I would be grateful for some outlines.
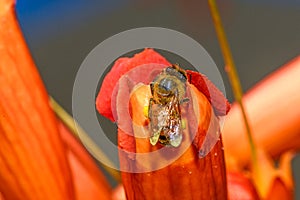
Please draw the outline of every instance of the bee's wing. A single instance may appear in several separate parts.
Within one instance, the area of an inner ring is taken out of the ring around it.
[[[182,130],[179,130],[179,132],[173,135],[170,139],[170,145],[174,147],[177,147],[181,144],[182,140]]]
[[[150,142],[153,146],[156,145],[157,141],[158,142],[161,130],[161,129],[155,133],[152,135],[151,134],[150,141]]]
[[[153,145],[155,145],[158,141],[162,130],[165,126],[167,122],[168,118],[168,111],[167,111],[165,106],[162,106],[154,103],[152,99],[149,102],[149,115],[150,123],[149,127],[150,135],[150,143]]]
[[[179,99],[177,95],[175,95],[173,101],[172,109],[174,109],[176,117],[174,120],[175,120],[175,133],[170,139],[170,143],[173,147],[177,147],[181,144],[183,136],[182,135],[182,125],[181,116],[180,103]]]

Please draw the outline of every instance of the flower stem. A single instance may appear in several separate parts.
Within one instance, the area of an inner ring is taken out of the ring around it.
[[[255,145],[254,141],[252,137],[250,126],[247,117],[246,113],[242,100],[243,93],[238,75],[236,69],[232,56],[231,52],[226,36],[221,20],[220,16],[215,0],[208,0],[208,2],[210,10],[213,20],[217,35],[225,63],[225,71],[227,72],[234,95],[235,99],[239,105],[241,109],[246,129],[247,135],[251,150],[252,163],[255,171],[256,170],[258,169],[257,164],[257,154]]]
[[[88,135],[73,118],[73,117],[68,114],[53,98],[54,97],[50,97],[50,104],[53,110],[60,120],[68,127],[71,132],[75,137],[79,138],[79,134],[80,136],[80,140],[85,142],[84,143],[88,148],[91,153],[98,161],[101,160],[110,165],[108,166],[113,166],[113,168],[111,168],[99,162],[104,169],[117,181],[120,182],[121,178],[120,179],[120,174],[116,169],[116,168],[112,162],[104,153],[92,140]]]

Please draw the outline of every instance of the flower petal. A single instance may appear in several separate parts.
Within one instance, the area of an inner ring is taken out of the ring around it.
[[[61,122],[59,122],[59,131],[61,135],[63,140],[67,147],[67,153],[73,178],[75,189],[76,199],[79,200],[89,199],[90,200],[102,198],[100,199],[110,199],[111,195],[111,188],[108,183],[104,176],[99,169],[95,162],[86,150],[78,140],[73,137],[68,128]]]
[[[50,108],[48,101],[48,96],[32,60],[21,33],[15,16],[13,3],[8,1],[1,1],[0,8],[0,147],[0,166],[1,170],[0,181],[0,191],[5,199],[74,199],[72,179],[63,143],[60,138],[56,122],[56,118]]]
[[[132,58],[119,58],[114,64],[110,72],[106,75],[104,79],[96,100],[96,105],[98,112],[112,121],[114,121],[111,105],[112,97],[114,88],[116,85],[120,77],[127,72],[136,67],[145,64],[155,63],[159,64],[163,64],[169,66],[171,65],[166,59],[152,49],[146,49],[142,52],[137,54]]]
[[[268,199],[273,200],[276,196],[285,199],[293,199],[293,180],[291,170],[291,165],[292,153],[286,153],[282,155],[279,161],[278,167],[275,167],[274,161],[263,151],[259,149],[258,154],[258,163],[260,163],[260,168],[252,173],[252,179],[261,198],[264,199]]]
[[[199,158],[198,153],[198,149],[190,143],[188,149],[174,162],[163,168],[153,171],[142,173],[134,173],[122,172],[122,179],[126,193],[127,199],[226,199],[227,195],[225,168],[222,146],[222,142],[220,139],[209,154],[203,158]],[[120,154],[120,166],[129,169],[140,169],[144,167],[148,169],[148,167],[164,161],[169,158],[162,154],[153,160],[153,155],[149,155],[149,159],[138,157],[132,159],[125,154]],[[210,120],[213,113],[210,104],[205,96],[194,87],[191,89],[196,93],[199,109],[200,117],[203,122],[199,124],[198,131],[206,133],[210,125]],[[148,153],[156,150],[160,147],[152,146],[149,142],[149,138],[133,138],[135,143],[135,153]],[[139,119],[135,118],[140,116],[143,111],[144,104],[138,104],[138,102],[145,102],[136,100],[132,106],[132,120],[138,124]],[[127,139],[122,143],[123,138],[119,138],[119,144],[132,146]],[[132,94],[132,98],[136,95],[143,99],[143,93],[139,93],[138,89]],[[183,142],[189,142],[187,130]],[[119,128],[119,135],[126,134]],[[135,128],[134,132],[135,136],[139,134]],[[175,153],[182,145],[173,150]]]
[[[293,193],[280,178],[276,178],[272,183],[271,189],[270,189],[266,199],[269,200],[280,200],[284,199],[286,200],[290,200],[294,199],[294,197]]]
[[[229,172],[227,173],[227,177],[228,193],[229,199],[234,200],[241,200],[245,199],[250,200],[257,200],[260,198],[259,197],[255,188],[251,180],[241,173],[233,172]]]
[[[208,96],[212,103],[215,96],[220,95],[215,93],[211,96],[207,93],[207,97],[201,93],[195,86],[191,85],[191,90],[195,95],[195,100],[191,101],[191,105],[196,105],[200,114],[196,114],[199,123],[196,122],[196,126],[190,126],[194,120],[189,119],[189,126],[186,127],[182,144],[186,145],[187,149],[176,161],[165,167],[153,170],[158,165],[169,161],[166,156],[173,155],[185,146],[181,145],[175,149],[170,148],[169,153],[165,155],[155,152],[162,147],[158,145],[152,146],[149,141],[149,137],[145,137],[145,133],[149,135],[148,130],[143,124],[145,119],[143,116],[145,91],[149,93],[151,90],[135,90],[134,87],[139,81],[135,82],[129,74],[123,75],[130,69],[138,67],[142,64],[147,64],[156,63],[156,66],[162,64],[166,66],[171,66],[168,62],[158,54],[150,50],[146,50],[130,59],[123,58],[118,60],[104,81],[97,98],[97,110],[103,115],[112,119],[113,110],[116,110],[118,125],[118,138],[120,165],[122,173],[122,179],[128,199],[155,199],[159,198],[172,199],[185,199],[189,198],[202,199],[212,198],[215,199],[223,199],[227,197],[227,191],[224,159],[222,147],[222,142],[219,137],[219,127],[218,119],[214,114],[211,103],[208,100]],[[203,145],[207,151],[199,158],[199,150]],[[164,61],[157,62],[150,57],[154,55]],[[222,116],[227,112],[226,104],[224,101],[225,109],[218,109],[223,111]],[[111,92],[115,86],[119,80],[116,92]],[[193,78],[199,78],[198,74],[192,74]],[[196,136],[195,141],[193,135],[189,132],[195,132]],[[218,143],[209,144],[211,139]],[[154,152],[155,156],[146,154],[150,152]],[[184,117],[190,118],[189,113],[186,113]],[[203,139],[209,134],[208,141]],[[133,170],[140,173],[128,173]],[[116,76],[115,80],[109,81],[114,76]],[[138,74],[140,78],[145,76],[142,74]],[[192,79],[196,85],[197,83],[196,79]],[[149,84],[148,82],[140,81],[145,84]],[[146,101],[146,106],[150,105]],[[117,107],[112,109],[111,106]],[[211,128],[211,132],[207,131]],[[214,148],[210,148],[215,144]]]
[[[230,108],[230,104],[219,89],[204,75],[198,72],[193,71],[189,70],[186,70],[188,78],[189,83],[193,84],[198,90],[204,94],[212,105],[217,116],[223,116],[227,114],[229,112]]]

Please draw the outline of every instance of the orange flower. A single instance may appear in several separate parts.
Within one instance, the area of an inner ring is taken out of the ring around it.
[[[267,199],[271,198],[282,199],[292,199],[292,192],[291,175],[288,170],[285,170],[286,167],[290,168],[290,159],[284,162],[276,170],[275,163],[270,160],[265,152],[274,150],[291,149],[295,144],[299,144],[299,141],[290,145],[283,145],[278,148],[278,144],[283,143],[275,139],[279,128],[281,133],[277,136],[282,137],[288,134],[286,141],[292,141],[297,138],[294,133],[295,129],[299,129],[299,110],[295,112],[288,112],[290,107],[287,102],[292,103],[297,106],[298,97],[287,100],[285,94],[293,95],[293,91],[297,92],[296,87],[289,89],[283,88],[288,84],[292,86],[299,85],[297,80],[300,70],[300,68],[292,70],[297,75],[283,76],[283,72],[273,76],[277,81],[273,80],[271,84],[261,84],[262,87],[255,92],[255,97],[248,94],[248,98],[242,98],[242,92],[235,66],[230,49],[215,0],[209,0],[208,2],[211,13],[225,63],[225,69],[230,80],[235,98],[238,104],[237,111],[231,115],[239,117],[231,119],[231,125],[227,130],[227,136],[234,136],[227,138],[226,151],[227,158],[226,160],[229,170],[238,170],[241,174],[247,167],[252,180],[255,185],[261,199]],[[278,123],[274,122],[275,114],[280,115],[286,113],[286,119],[277,118]],[[247,113],[247,103],[254,105],[251,115]],[[253,141],[251,131],[258,139],[258,145]],[[281,122],[286,123],[292,126],[277,126]],[[251,153],[251,162],[248,161]]]
[[[300,148],[299,138],[300,134],[300,113],[299,109],[293,109],[293,105],[297,106],[300,99],[298,92],[298,86],[300,82],[298,78],[300,75],[300,57],[297,57],[262,81],[245,95],[243,99],[249,119],[254,139],[257,144],[259,169],[249,174],[259,193],[261,198],[266,199],[292,199],[293,195],[293,181],[290,163],[292,155],[287,151],[298,151]],[[244,168],[254,167],[250,160],[250,149],[241,115],[241,112],[238,106],[234,104],[225,124],[224,131],[224,139],[226,159],[226,163],[229,170],[243,172]],[[272,157],[276,159],[281,158],[277,168]]]
[[[17,23],[14,12],[13,1],[7,0],[0,0],[0,159],[0,199],[111,199],[111,189],[95,163],[82,146],[56,118],[49,106],[47,93],[36,70]],[[230,199],[258,198],[257,193],[264,199],[292,199],[293,187],[290,169],[290,161],[292,154],[284,152],[291,150],[299,150],[300,146],[299,138],[299,113],[297,109],[289,112],[290,107],[300,101],[297,88],[300,83],[298,77],[300,73],[300,56],[274,74],[268,78],[246,95],[244,99],[255,138],[259,148],[267,151],[259,151],[258,158],[263,167],[259,173],[247,174],[242,170],[250,165],[250,153],[244,132],[244,128],[239,113],[239,108],[235,105],[225,126],[226,161],[228,165],[227,180]],[[218,112],[227,113],[228,105],[225,110],[218,110],[218,99],[214,99],[215,93],[207,95],[205,91],[190,85],[195,107],[201,111],[197,132],[204,134],[197,137],[195,144],[188,147],[186,152],[170,165],[159,170],[143,173],[134,173],[122,172],[123,181],[125,188],[119,187],[113,198],[125,198],[124,190],[128,199],[140,198],[147,199],[159,198],[180,199],[188,198],[205,199],[209,198],[220,199],[226,198],[227,194],[224,159],[221,139],[206,157],[199,159],[198,154],[199,147],[210,126],[216,131],[218,128],[216,124]],[[134,159],[126,154],[132,152],[150,152],[158,150],[161,146],[151,146],[148,139],[134,137],[119,129],[119,147],[128,153],[120,153],[120,161],[125,169],[147,166],[152,158],[144,160]],[[135,124],[145,123],[144,107],[149,104],[150,91],[148,86],[136,88],[130,98],[131,116]],[[140,54],[139,60],[124,58],[119,60],[119,76],[111,79],[114,85],[127,70],[144,63],[169,64],[164,58],[148,49],[145,54]],[[110,107],[104,107],[105,115],[113,120],[114,109]],[[273,160],[269,156],[280,158],[279,168],[275,169]],[[162,161],[165,157],[161,155],[156,157],[158,162]],[[105,101],[110,103],[112,95],[107,95]],[[191,138],[186,137],[182,144],[190,142]],[[97,108],[101,107],[99,94],[97,101]],[[134,129],[134,135],[139,135],[139,129]],[[187,136],[190,127],[186,127],[185,134]],[[284,113],[285,118],[277,117]],[[264,109],[269,105],[273,109]],[[215,110],[210,109],[212,104]],[[282,97],[287,97],[283,102]]]
[[[128,199],[156,199],[160,198],[167,199],[226,199],[227,193],[225,171],[225,165],[223,155],[221,139],[206,157],[199,159],[197,149],[194,145],[190,145],[186,152],[174,162],[167,166],[158,170],[145,173],[122,173],[122,178],[126,193]],[[199,92],[195,87],[191,87],[196,96],[199,108],[199,113],[201,113],[198,131],[199,132],[206,134],[211,125],[215,127],[215,124],[210,124],[211,115],[213,114],[210,104],[204,95]],[[149,138],[145,139],[135,139],[136,153],[152,152],[157,147],[153,147],[149,142]],[[121,155],[120,165],[127,165],[127,167],[132,168],[136,167],[140,164],[145,165],[146,160],[139,160],[139,157],[135,160],[131,160],[124,155]],[[147,104],[136,102],[131,101],[132,106],[133,120],[138,123],[139,120],[134,117],[139,114]],[[142,98],[150,95],[144,95],[137,90],[136,92],[132,94],[132,98]],[[164,154],[156,158],[157,162],[161,162],[165,159]],[[152,158],[149,158],[149,162],[156,161]],[[138,130],[133,133],[139,135]],[[188,131],[183,133],[188,135]],[[123,134],[122,133],[119,129],[119,134]],[[120,135],[119,142],[122,139]],[[148,88],[148,94],[150,91]],[[149,163],[150,165],[154,163]]]
[[[72,138],[67,131],[58,126],[57,120],[49,105],[49,101],[48,96],[32,60],[21,33],[14,12],[14,2],[1,0],[0,3],[0,147],[0,167],[1,171],[0,178],[0,199],[76,199],[84,199],[89,195],[82,192],[88,192],[95,198],[105,197],[109,199],[110,189],[103,177],[92,160],[80,144]],[[62,140],[60,132],[65,140],[65,144]]]
[[[245,95],[243,99],[252,130],[254,139],[259,147],[263,149],[271,155],[276,158],[286,151],[292,150],[296,151],[300,149],[300,109],[296,109],[300,100],[299,90],[300,80],[300,55],[281,68],[267,77]],[[223,130],[224,134],[224,143],[228,157],[234,157],[242,167],[249,163],[250,153],[250,148],[246,136],[246,130],[242,120],[240,108],[235,104],[234,104],[228,116]]]
[[[113,82],[109,81],[114,77],[119,77],[131,69],[135,68],[141,70],[142,74],[137,75],[135,71],[133,76],[140,80],[136,82],[147,82],[148,78],[146,74],[152,74],[148,71],[138,67],[144,64],[151,64],[151,70],[155,69],[162,70],[160,63],[167,67],[165,59],[151,49],[147,49],[131,58],[122,58],[117,60],[110,73],[106,76],[97,98],[97,108],[99,112],[109,118],[118,120],[118,142],[120,150],[119,156],[122,173],[122,180],[126,193],[127,199],[156,199],[160,198],[169,199],[223,199],[227,197],[226,177],[225,166],[222,147],[222,141],[219,139],[213,149],[203,158],[199,158],[199,149],[210,129],[214,136],[219,131],[218,120],[214,113],[219,114],[224,114],[229,110],[229,105],[213,85],[213,94],[209,94],[208,87],[212,90],[212,85],[205,85],[205,81],[200,74],[195,74],[187,70],[188,75],[193,76],[192,80],[192,84],[188,83],[191,96],[189,110],[183,111],[182,117],[188,122],[183,133],[183,142],[178,148],[170,148],[167,154],[162,153],[154,154],[163,147],[158,144],[154,146],[150,144],[149,137],[143,138],[138,138],[148,132],[148,128],[142,125],[148,122],[144,114],[144,108],[148,106],[151,94],[149,85],[138,85],[131,90],[128,85],[127,75],[120,78],[118,84],[119,89],[117,93],[112,91],[118,80]],[[173,159],[166,155],[176,155],[183,151],[183,154],[175,160],[161,169],[160,165]],[[195,126],[191,125],[193,122],[192,103],[196,109],[195,113],[198,123],[194,120]],[[192,129],[197,129],[195,139],[191,136]],[[225,103],[223,108],[218,106],[220,102]],[[154,153],[147,156],[142,156],[146,153]],[[126,113],[131,112],[131,119]],[[127,109],[127,99],[130,103]],[[109,107],[115,103],[116,107]],[[119,72],[122,66],[124,71]],[[220,95],[222,99],[217,99]]]
[[[242,147],[239,152],[235,152],[231,154],[231,150],[235,148],[234,144],[228,147],[229,150],[226,159],[228,163],[229,169],[227,173],[228,181],[229,199],[241,198],[258,199],[258,193],[262,199],[272,199],[273,194],[281,195],[285,198],[291,198],[293,185],[290,170],[290,159],[283,159],[279,169],[275,169],[274,164],[270,159],[266,159],[267,155],[260,153],[259,162],[264,166],[270,166],[261,170],[259,175],[243,171],[244,166],[239,158],[246,159],[250,159],[250,149],[246,150],[247,154],[245,156],[239,153],[245,151]],[[153,172],[136,174],[123,172],[122,176],[127,198],[131,199],[138,198],[148,198],[162,197],[160,192],[154,193],[156,184],[158,188],[157,191],[161,188],[173,188],[168,185],[174,182],[168,179],[162,180],[156,177],[166,177],[173,176],[182,179],[187,178],[181,176],[179,167],[183,163],[192,168],[193,164],[186,162],[186,159],[193,157],[192,154],[185,156],[189,153],[185,153],[181,158],[171,165],[165,168]],[[151,95],[149,87],[142,86],[136,89],[131,95],[129,108],[135,125],[143,125],[147,119],[144,115],[143,110],[149,103],[149,99]],[[152,147],[147,139],[135,138],[129,135],[121,129],[119,129],[118,139],[120,148],[130,152],[138,152],[142,153],[154,151],[157,148]],[[126,155],[126,153],[121,153],[120,158],[121,166],[130,169],[137,167],[139,165],[145,166],[145,160],[140,161],[136,160],[132,160],[131,156]],[[146,50],[131,59],[118,60],[116,65],[121,65],[126,69],[126,62],[133,63],[138,62],[134,59],[143,58],[144,53],[152,55],[156,53],[149,53],[150,50]],[[234,139],[230,138],[231,130],[235,133],[235,129],[231,127],[224,136],[227,140],[234,141],[240,141],[244,144],[249,145],[245,135],[241,136],[241,140],[238,138]],[[172,198],[184,198],[178,194],[172,190],[168,194],[168,189],[165,189],[163,194]],[[293,135],[298,129],[294,127],[295,121],[299,118],[292,118],[293,120],[289,121],[295,129],[291,132],[294,139],[297,135]],[[141,135],[141,131],[133,125],[133,132],[135,136]],[[98,106],[105,105],[105,102],[101,101],[101,96],[98,94],[97,103]],[[299,147],[292,143],[293,146],[286,147],[286,149],[295,149]],[[123,119],[118,123],[126,124],[128,120]],[[122,190],[118,190],[115,196],[122,195]],[[112,89],[105,87],[105,89],[113,94]],[[281,72],[281,76],[286,76],[286,73]],[[110,72],[109,76],[114,76],[113,72]],[[273,80],[270,85],[277,83]],[[118,108],[115,108],[114,112],[118,112]],[[271,121],[265,123],[267,127]],[[269,174],[262,178],[264,173]],[[103,106],[108,110],[112,108]],[[230,117],[228,124],[232,123]],[[243,120],[237,117],[233,119]],[[240,156],[234,157],[235,153]],[[103,97],[108,98],[109,94]],[[201,182],[198,176],[198,183]],[[99,92],[103,94],[103,89]],[[122,102],[127,101],[122,98]],[[232,115],[236,115],[235,110]],[[158,157],[157,160],[164,159]],[[275,193],[273,188],[277,188]],[[238,125],[242,124],[241,120]],[[181,192],[185,194],[189,192]],[[179,193],[182,191],[178,189]],[[199,80],[195,82],[199,83]],[[273,148],[276,149],[275,145]]]

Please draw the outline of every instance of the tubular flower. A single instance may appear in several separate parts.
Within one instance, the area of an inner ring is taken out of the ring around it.
[[[227,177],[228,195],[228,199],[235,200],[245,200],[243,199],[252,200],[258,200],[259,198],[258,194],[255,187],[254,186],[252,181],[247,176],[242,173],[238,172],[227,172]],[[126,200],[126,196],[124,188],[122,184],[121,184],[117,186],[117,187],[113,192],[113,200]],[[268,198],[271,199],[273,198]]]
[[[21,33],[15,16],[14,7],[14,1],[2,0],[0,2],[0,147],[0,199],[76,199],[83,199],[88,195],[81,192],[86,192],[93,193],[94,198],[106,197],[109,198],[110,190],[99,171],[97,173],[97,167],[80,144],[71,137],[70,134],[59,125],[56,118],[49,105],[49,101],[48,96],[33,62]],[[66,141],[62,141],[61,134]]]
[[[261,198],[266,199],[293,199],[293,180],[291,170],[290,162],[292,158],[292,152],[299,151],[300,147],[299,139],[300,133],[300,114],[299,109],[291,109],[293,105],[297,105],[300,99],[298,92],[298,86],[300,82],[298,78],[300,74],[300,57],[298,56],[278,70],[267,77],[245,95],[243,100],[249,119],[254,139],[259,149],[257,159],[257,163],[259,163],[259,170],[250,173],[246,172],[254,184]],[[241,116],[241,112],[238,106],[234,104],[231,111],[228,116],[224,129],[224,139],[227,169],[243,173],[244,169],[254,167],[250,160],[250,147],[248,143],[244,126]],[[273,159],[279,159],[277,167]],[[282,99],[283,96],[288,98]],[[238,143],[233,141],[239,141]]]
[[[122,179],[127,199],[214,199],[227,199],[226,175],[222,144],[219,133],[219,127],[218,116],[226,114],[230,107],[229,103],[210,81],[204,76],[199,73],[178,69],[176,66],[172,68],[170,63],[152,49],[147,49],[131,58],[122,58],[117,61],[105,79],[98,95],[96,104],[99,112],[110,119],[115,120],[118,125],[118,139],[120,163],[122,174]],[[186,80],[186,99],[181,96],[183,90],[179,82],[177,86],[178,96],[170,96],[174,99],[168,104],[173,108],[164,112],[172,112],[172,127],[179,123],[183,131],[183,138],[156,136],[152,133],[159,124],[155,124],[155,119],[151,117],[165,109],[154,101],[168,101],[168,99],[161,99],[159,86],[155,81],[148,85],[152,80],[160,80],[160,84],[166,83],[165,88],[172,87],[173,81],[179,81],[174,77],[174,73],[180,79]],[[181,111],[181,121],[177,121],[176,114],[179,103]],[[164,143],[175,147],[165,147]],[[173,100],[178,98],[178,104]]]
[[[260,82],[243,97],[243,101],[245,106],[252,130],[254,139],[259,147],[263,149],[273,157],[277,158],[283,153],[290,150],[299,151],[300,147],[300,109],[296,109],[300,100],[299,90],[300,80],[300,56],[298,56],[270,75]],[[233,157],[238,160],[238,164],[243,167],[249,164],[250,152],[250,147],[247,140],[245,127],[242,120],[240,108],[235,104],[234,104],[228,116],[223,130],[224,134],[224,142],[226,150],[226,157]]]
[[[299,113],[297,109],[287,113],[291,105],[297,105],[299,95],[297,90],[300,58],[295,59],[265,80],[246,95],[244,99],[256,142],[259,148],[258,161],[263,167],[256,173],[245,172],[243,169],[251,167],[250,150],[245,136],[239,108],[235,104],[225,127],[225,142],[226,162],[229,169],[226,174],[223,149],[218,120],[229,111],[229,103],[208,79],[200,73],[175,68],[166,70],[171,65],[167,60],[151,49],[147,49],[131,58],[120,58],[106,77],[97,98],[96,105],[100,113],[118,124],[118,142],[121,168],[124,188],[121,184],[112,196],[111,189],[91,157],[63,124],[58,121],[49,106],[47,94],[28,51],[17,22],[14,11],[14,2],[10,0],[0,0],[0,170],[0,199],[148,199],[162,198],[171,199],[227,199],[266,199],[292,199],[293,185],[290,167],[291,154],[288,150],[299,150]],[[162,113],[162,108],[170,112],[168,122],[176,124],[171,126],[183,130],[173,137],[166,137],[161,128],[157,132],[157,127],[171,128],[154,121],[156,116],[166,119]],[[174,78],[180,92],[171,99],[162,98],[173,86]],[[274,167],[273,158],[279,158],[279,168]],[[163,102],[170,102],[171,109],[163,106]],[[180,81],[187,79],[183,88]],[[165,86],[166,90],[162,90],[160,83]],[[286,113],[285,118],[277,117]],[[282,101],[282,96],[290,97]],[[171,80],[164,77],[166,73]],[[271,105],[272,109],[264,109]]]

